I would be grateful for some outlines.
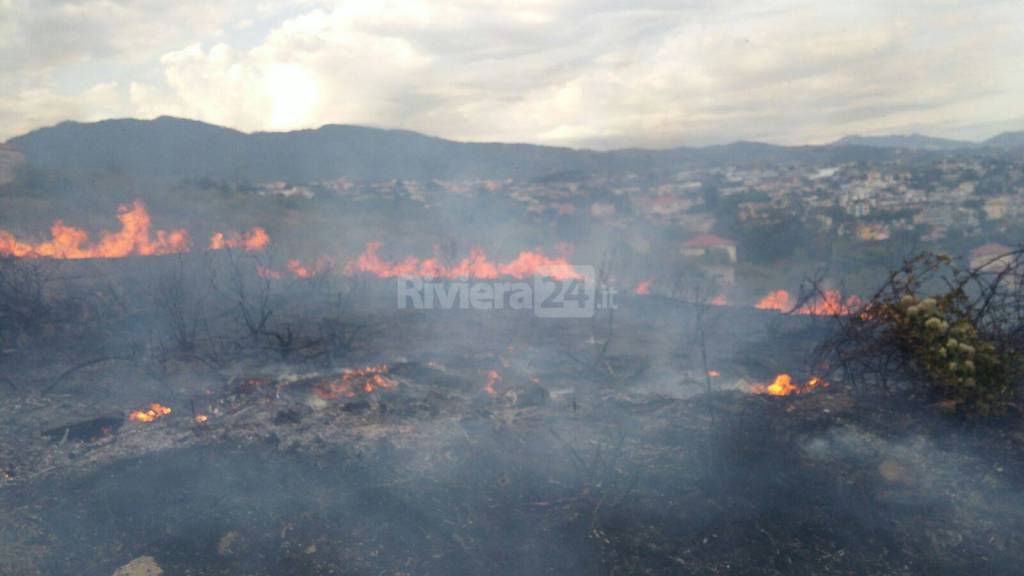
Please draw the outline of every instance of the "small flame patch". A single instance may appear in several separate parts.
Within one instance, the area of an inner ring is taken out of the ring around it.
[[[152,403],[147,410],[139,410],[131,412],[129,416],[130,421],[145,423],[150,423],[156,420],[172,413],[172,409],[157,403]]]

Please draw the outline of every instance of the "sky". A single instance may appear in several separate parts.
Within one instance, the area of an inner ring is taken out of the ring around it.
[[[1024,0],[749,1],[745,0],[463,0],[430,2],[419,0],[0,0],[0,141],[63,120],[91,121],[120,117],[180,116],[248,131],[289,130],[337,123],[408,129],[459,140],[521,142],[591,148],[664,147],[755,140],[785,144],[824,143],[849,134],[917,133],[977,140],[1008,130],[1024,130]]]

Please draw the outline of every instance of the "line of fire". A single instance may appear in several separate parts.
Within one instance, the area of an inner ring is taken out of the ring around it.
[[[841,163],[834,148],[772,153],[749,164],[708,157],[678,166],[625,155],[588,165],[591,177],[570,170],[480,179],[470,173],[432,177],[258,179],[276,155],[255,155],[218,176],[174,173],[163,181],[131,173],[127,149],[87,175],[30,164],[52,148],[23,141],[11,179],[0,188],[0,575],[462,574],[1014,574],[1024,559],[1024,427],[1019,393],[1024,373],[1024,246],[1010,215],[991,213],[991,232],[925,239],[919,234],[877,238],[862,231],[895,224],[909,208],[867,220],[862,196],[842,201],[849,190],[909,185],[983,153],[863,151]],[[770,182],[807,187],[815,204],[763,199]],[[1024,163],[994,155],[987,175],[1008,163],[1013,185],[1024,191]],[[95,205],[80,206],[80,190],[96,188]],[[817,199],[829,185],[841,191],[836,202]],[[72,125],[66,139],[94,125]]]

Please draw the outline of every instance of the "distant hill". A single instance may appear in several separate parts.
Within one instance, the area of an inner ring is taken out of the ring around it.
[[[23,155],[19,152],[11,147],[0,144],[0,186],[13,180],[18,169],[23,165],[25,160]]]
[[[1024,131],[1018,131],[1016,132],[1005,132],[998,135],[985,141],[984,144],[992,147],[1014,149],[1024,149]]]
[[[359,180],[487,178],[531,179],[590,176],[632,172],[640,174],[678,170],[684,166],[703,163],[835,162],[884,158],[887,153],[872,146],[850,145],[840,147],[820,146],[787,147],[746,141],[720,146],[658,150],[631,149],[606,152],[524,144],[476,143],[457,142],[403,130],[388,130],[347,125],[329,125],[313,130],[248,133],[195,121],[162,116],[153,120],[119,119],[88,123],[66,122],[11,139],[7,144],[24,153],[31,168],[56,171],[75,179],[103,173],[178,181],[195,177],[227,180],[312,182],[341,178]]]
[[[972,142],[932,137],[919,134],[904,135],[863,136],[853,135],[844,137],[831,144],[835,146],[859,146],[885,148],[895,148],[915,150],[944,151],[971,148],[978,145]]]

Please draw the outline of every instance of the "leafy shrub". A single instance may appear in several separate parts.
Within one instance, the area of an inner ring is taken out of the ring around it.
[[[961,270],[948,256],[925,254],[905,263],[902,268],[892,273],[885,285],[854,314],[841,319],[837,332],[823,347],[824,360],[840,371],[843,380],[850,383],[876,383],[891,392],[895,381],[898,388],[939,401],[941,407],[969,417],[984,417],[1004,412],[1013,402],[1021,370],[1024,299],[1021,295],[1022,252],[1018,251],[1003,259],[998,270]]]

